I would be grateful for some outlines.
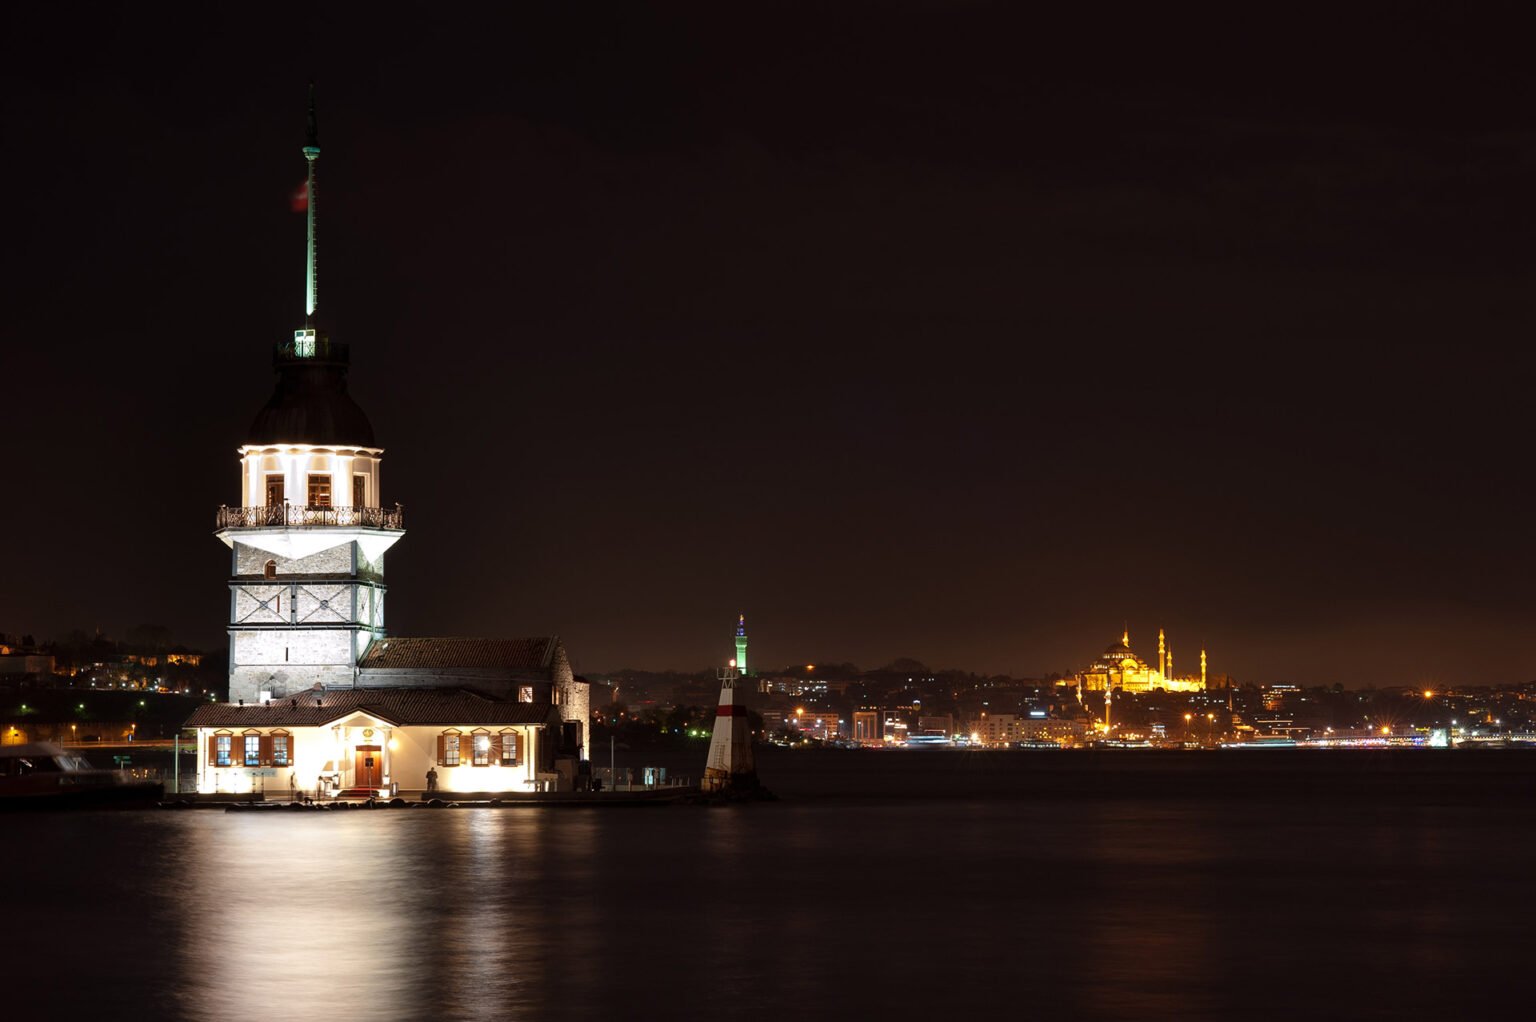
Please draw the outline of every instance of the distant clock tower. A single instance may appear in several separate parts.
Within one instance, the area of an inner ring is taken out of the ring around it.
[[[381,501],[380,466],[383,450],[375,445],[371,423],[347,392],[348,347],[334,343],[318,328],[317,231],[319,150],[312,86],[307,143],[302,150],[308,166],[304,327],[275,348],[277,387],[240,447],[242,499],[239,506],[219,508],[216,535],[231,551],[229,700],[252,702],[289,697],[320,682],[328,689],[353,686],[358,662],[373,640],[384,635],[384,554],[404,533],[400,505],[385,509]]]

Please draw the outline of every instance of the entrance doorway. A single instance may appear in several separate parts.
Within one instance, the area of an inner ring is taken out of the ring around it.
[[[356,746],[355,755],[354,787],[379,788],[382,784],[382,749],[379,745]]]

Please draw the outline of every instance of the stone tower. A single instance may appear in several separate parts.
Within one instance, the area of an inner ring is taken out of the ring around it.
[[[219,508],[216,535],[231,550],[229,699],[251,702],[287,697],[321,682],[327,688],[352,687],[358,662],[374,638],[384,636],[384,554],[403,534],[403,514],[398,504],[386,509],[381,501],[380,466],[383,450],[375,445],[371,423],[347,392],[348,346],[332,342],[318,327],[317,221],[319,145],[311,86],[308,135],[303,151],[307,166],[306,210],[305,325],[275,349],[276,388],[241,445],[241,505]]]

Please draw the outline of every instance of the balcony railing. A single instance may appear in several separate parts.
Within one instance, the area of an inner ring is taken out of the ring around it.
[[[278,366],[299,363],[333,363],[345,365],[349,360],[349,347],[346,343],[333,342],[323,334],[305,336],[297,336],[291,341],[280,342],[274,346],[274,364]]]
[[[315,526],[320,527],[358,527],[403,530],[403,507],[397,503],[391,508],[340,506],[310,506],[285,504],[250,507],[220,506],[217,515],[217,529]]]

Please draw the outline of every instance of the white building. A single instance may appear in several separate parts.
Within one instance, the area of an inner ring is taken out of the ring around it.
[[[199,791],[306,790],[319,786],[337,789],[424,788],[429,765],[443,791],[528,791],[557,776],[567,788],[582,774],[588,746],[588,687],[575,679],[559,639],[394,638],[385,633],[384,555],[404,536],[403,510],[382,500],[381,449],[366,415],[347,392],[348,346],[332,342],[315,324],[318,301],[315,225],[319,149],[311,103],[310,134],[303,152],[309,169],[305,325],[275,350],[277,387],[239,449],[241,504],[219,508],[216,535],[231,550],[229,703],[200,707],[187,724],[199,730]]]
[[[552,704],[492,701],[462,688],[317,691],[264,705],[210,704],[199,708],[187,724],[199,732],[198,791],[209,793],[259,793],[283,799],[296,792],[348,793],[367,797],[435,787],[445,794],[525,792],[560,786],[561,775],[553,770],[544,745],[558,735],[559,717]]]

